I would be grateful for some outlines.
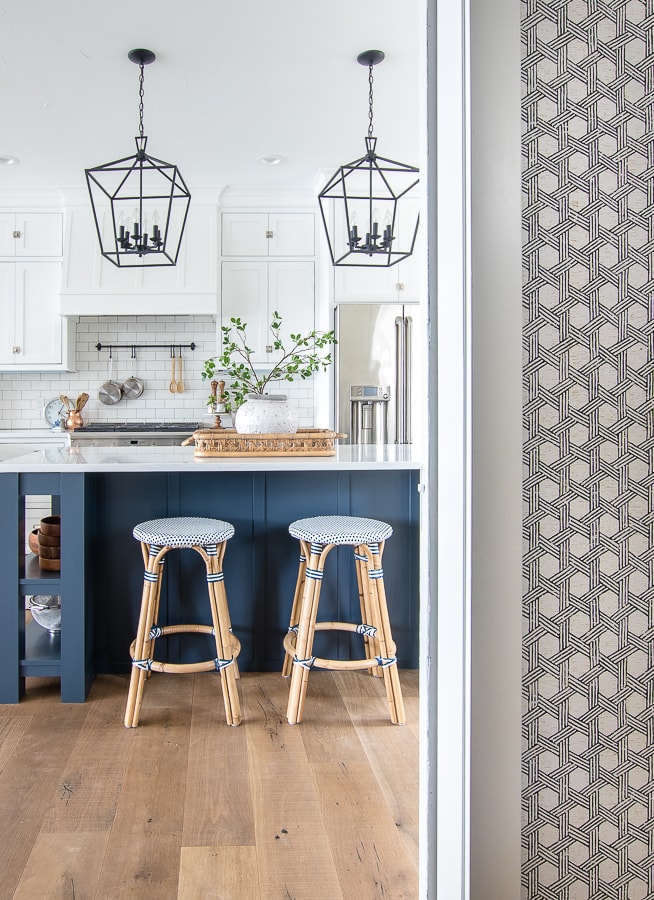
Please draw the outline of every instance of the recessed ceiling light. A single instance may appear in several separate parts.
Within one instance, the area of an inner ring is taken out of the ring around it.
[[[283,162],[284,158],[279,155],[266,155],[258,158],[259,163],[264,166],[275,166]]]
[[[4,155],[0,155],[0,165],[5,165],[7,166],[15,164],[19,162],[19,160],[12,156]]]

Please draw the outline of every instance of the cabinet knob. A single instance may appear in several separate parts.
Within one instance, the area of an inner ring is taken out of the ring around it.
[[[18,230],[14,230],[13,233],[13,238],[17,239],[21,238],[22,234],[22,232]]]
[[[13,346],[12,348],[12,352],[13,354],[17,354],[21,352],[21,347],[19,346]]]
[[[269,238],[273,238],[274,235],[272,230],[267,230],[266,233],[266,238],[271,239]]]
[[[398,291],[402,291],[406,288],[405,287],[404,283],[396,283],[396,290]]]
[[[273,351],[273,346],[271,345],[266,345],[265,349],[266,353],[272,353]]]

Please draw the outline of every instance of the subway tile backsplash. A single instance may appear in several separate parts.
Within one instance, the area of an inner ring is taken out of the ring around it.
[[[76,327],[76,373],[0,373],[0,409],[3,415],[2,428],[31,429],[45,427],[42,410],[47,399],[64,394],[72,399],[86,391],[90,398],[82,413],[86,422],[129,421],[197,421],[208,426],[213,423],[211,417],[205,415],[210,386],[201,376],[204,360],[215,354],[217,345],[217,324],[212,316],[96,316],[80,317]],[[131,343],[140,344],[166,344],[165,349],[137,348],[133,372],[130,349],[113,350],[113,380],[121,382],[134,373],[146,383],[141,398],[121,401],[112,406],[103,405],[98,398],[99,387],[108,377],[109,352],[105,349],[97,351],[96,344]],[[272,388],[286,394],[298,412],[300,426],[314,426],[314,383],[310,380],[290,383],[280,382]],[[170,393],[171,370],[170,344],[182,345],[184,393]],[[184,346],[192,342],[196,344],[194,352]]]

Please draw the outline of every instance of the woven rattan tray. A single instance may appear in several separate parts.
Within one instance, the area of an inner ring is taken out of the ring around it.
[[[307,428],[292,434],[238,434],[234,429],[213,428],[196,430],[192,436],[184,441],[184,445],[195,444],[194,455],[198,457],[240,457],[263,456],[331,456],[335,454],[335,440],[348,435],[325,429]]]

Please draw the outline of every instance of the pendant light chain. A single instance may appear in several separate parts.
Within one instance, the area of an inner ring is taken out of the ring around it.
[[[139,90],[139,135],[142,139],[144,135],[143,117],[144,111],[144,105],[143,101],[144,95],[144,65],[142,62],[140,65]]]
[[[373,137],[373,66],[371,62],[369,66],[369,117],[368,136]]]

